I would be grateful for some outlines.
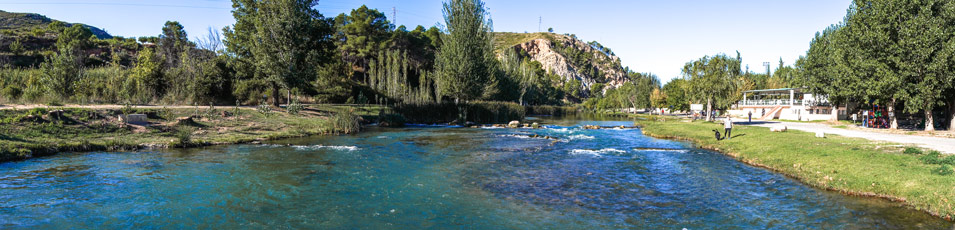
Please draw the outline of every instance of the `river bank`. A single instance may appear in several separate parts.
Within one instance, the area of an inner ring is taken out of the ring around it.
[[[382,108],[371,106],[356,107],[352,106],[307,106],[298,111],[291,112],[277,109],[254,109],[234,107],[152,108],[147,109],[130,107],[119,109],[96,109],[60,107],[56,108],[36,108],[28,110],[7,110],[0,112],[0,161],[19,160],[71,151],[124,151],[145,149],[233,144],[313,135],[351,133],[357,132],[363,119],[377,115]],[[120,121],[119,117],[126,114],[144,114],[147,118],[145,122],[130,124]]]
[[[734,139],[719,141],[715,140],[713,130],[722,130],[722,124],[676,120],[661,121],[652,119],[638,121],[646,135],[661,138],[688,140],[694,142],[701,148],[716,150],[751,165],[762,167],[784,174],[811,186],[852,195],[882,198],[903,203],[913,208],[950,221],[955,213],[955,175],[951,175],[951,157],[945,158],[916,149],[888,143],[874,143],[865,139],[830,136],[818,138],[812,133],[798,131],[774,132],[762,127],[735,126],[733,130]]]

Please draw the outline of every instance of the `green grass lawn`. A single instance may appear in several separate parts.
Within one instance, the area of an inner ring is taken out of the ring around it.
[[[903,202],[913,207],[950,220],[955,214],[955,175],[951,174],[951,164],[955,164],[955,156],[943,157],[910,150],[903,154],[904,149],[883,144],[876,144],[864,139],[835,136],[824,138],[816,138],[814,134],[800,131],[770,132],[768,128],[744,126],[736,126],[733,131],[735,137],[729,140],[719,141],[715,140],[712,129],[722,130],[721,124],[700,122],[685,122],[678,120],[667,121],[637,121],[638,125],[642,125],[645,133],[650,136],[691,140],[704,148],[718,150],[746,163],[771,169],[797,179],[812,186],[854,195],[880,197]]]

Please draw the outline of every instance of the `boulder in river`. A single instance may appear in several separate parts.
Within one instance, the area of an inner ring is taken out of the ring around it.
[[[521,124],[519,121],[514,120],[514,121],[509,122],[507,126],[509,128],[516,128],[520,127],[520,123]]]

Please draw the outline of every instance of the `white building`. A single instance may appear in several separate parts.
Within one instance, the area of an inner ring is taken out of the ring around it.
[[[734,105],[732,109],[728,111],[731,115],[746,118],[751,111],[753,120],[771,120],[775,119],[788,120],[810,121],[819,120],[829,120],[832,116],[832,106],[828,100],[828,96],[804,93],[802,88],[783,88],[779,89],[752,90],[743,92],[743,100]],[[838,119],[842,120],[846,119],[846,107],[838,107]]]

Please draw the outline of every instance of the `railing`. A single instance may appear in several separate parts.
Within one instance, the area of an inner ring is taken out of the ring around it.
[[[778,99],[774,100],[753,100],[739,101],[736,106],[786,106],[790,105],[790,100],[786,99]],[[830,106],[829,102],[825,101],[821,102],[812,100],[794,100],[792,105],[797,106]]]
[[[786,105],[790,105],[790,101],[788,99],[786,100],[778,99],[780,100],[751,100],[741,101],[740,100],[739,105],[760,106],[771,106]],[[798,101],[794,104],[802,104],[800,103],[802,102]]]

